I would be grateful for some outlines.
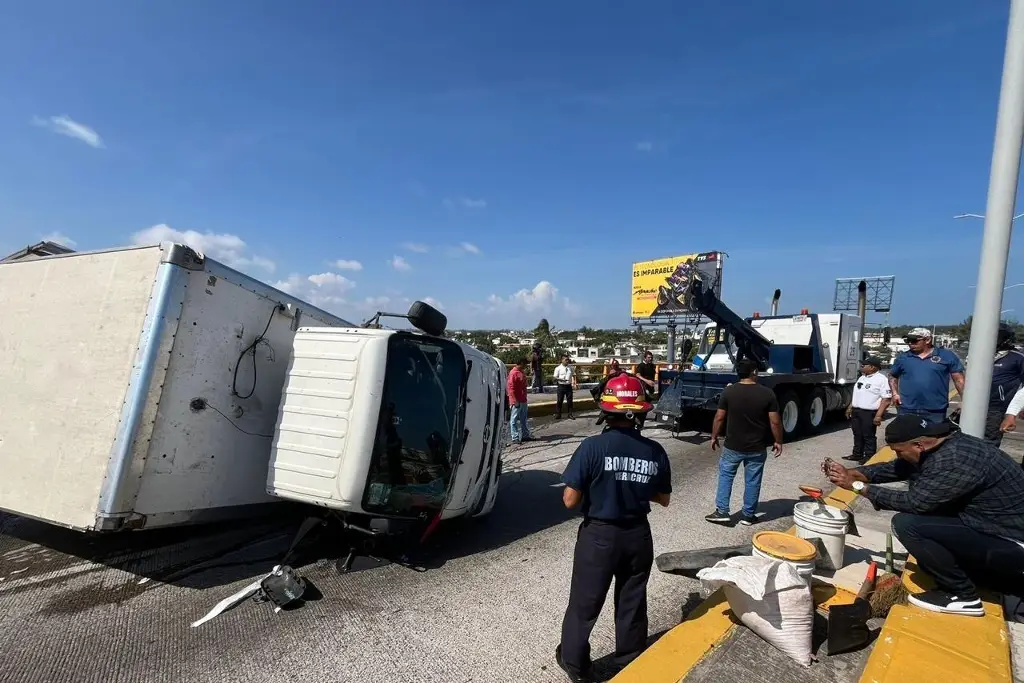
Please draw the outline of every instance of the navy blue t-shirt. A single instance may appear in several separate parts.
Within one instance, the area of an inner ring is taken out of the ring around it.
[[[612,522],[628,521],[645,517],[650,511],[650,500],[658,493],[668,494],[672,491],[670,466],[666,452],[660,444],[631,429],[609,429],[601,434],[589,437],[582,442],[570,460],[563,475],[564,484],[583,493],[582,512],[584,517]]]
[[[1008,407],[1011,400],[1024,381],[1024,354],[1016,350],[1011,350],[1004,353],[998,354],[994,363],[992,379],[992,386],[990,396],[990,407],[1004,410]]]
[[[950,350],[943,348],[934,348],[930,354],[923,359],[910,350],[898,355],[890,370],[889,376],[899,378],[898,389],[903,409],[914,410],[943,411],[947,409],[949,402],[949,385],[952,373],[964,373],[964,368],[959,358]]]

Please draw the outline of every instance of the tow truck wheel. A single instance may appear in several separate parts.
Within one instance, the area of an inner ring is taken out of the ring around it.
[[[795,391],[790,390],[782,393],[779,397],[779,406],[784,436],[787,440],[797,432],[801,415],[799,396]]]
[[[824,392],[821,388],[815,388],[804,395],[804,399],[801,405],[800,420],[802,424],[802,429],[805,433],[812,434],[818,432],[823,425],[825,416],[826,400]]]

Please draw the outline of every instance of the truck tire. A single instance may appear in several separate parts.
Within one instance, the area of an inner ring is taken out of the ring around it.
[[[804,394],[800,407],[799,432],[806,434],[814,434],[820,431],[825,421],[827,403],[823,388],[816,387]]]
[[[779,407],[784,437],[787,441],[798,433],[800,425],[801,408],[799,396],[794,390],[784,390],[778,394]]]

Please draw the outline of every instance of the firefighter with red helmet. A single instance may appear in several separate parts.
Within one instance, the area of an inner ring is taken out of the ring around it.
[[[615,584],[614,598],[616,643],[615,664],[625,665],[641,653],[648,637],[647,584],[653,562],[653,542],[647,518],[651,501],[668,506],[672,489],[670,466],[666,452],[660,444],[641,435],[636,426],[637,419],[651,410],[642,382],[633,375],[623,373],[607,379],[598,406],[605,416],[606,426],[603,432],[584,440],[570,459],[563,476],[563,502],[569,510],[580,506],[583,516],[575,547],[569,602],[562,625],[561,642],[556,649],[556,661],[572,681],[592,681],[589,639],[613,580]]]

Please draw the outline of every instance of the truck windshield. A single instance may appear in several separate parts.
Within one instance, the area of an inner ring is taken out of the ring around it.
[[[703,332],[700,343],[698,347],[697,354],[703,358],[709,353],[715,342],[715,335],[717,331],[718,327],[709,326]],[[729,340],[729,344],[734,357],[737,352],[737,346],[730,335]],[[715,352],[719,354],[725,354],[726,350],[723,344]]]
[[[366,512],[389,516],[411,517],[437,510],[443,507],[455,465],[462,450],[464,413],[465,357],[458,345],[450,341],[398,333],[390,336],[380,416],[362,507]]]

